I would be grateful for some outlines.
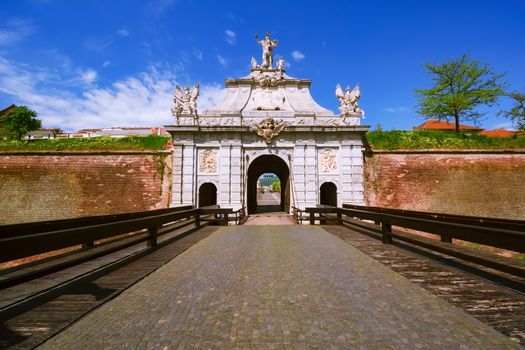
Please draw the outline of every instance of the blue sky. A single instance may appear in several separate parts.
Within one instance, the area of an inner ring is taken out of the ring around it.
[[[472,57],[490,65],[496,73],[506,72],[511,89],[525,91],[525,0],[475,1],[331,1],[315,2],[277,1],[191,1],[187,0],[115,1],[98,0],[84,1],[56,0],[0,0],[0,109],[13,103],[29,106],[38,112],[45,127],[57,127],[71,131],[83,128],[117,126],[156,126],[173,123],[170,113],[174,84],[201,84],[200,110],[219,102],[224,94],[223,79],[245,76],[249,71],[250,57],[260,58],[260,48],[254,40],[255,33],[262,37],[267,30],[280,42],[274,53],[278,57],[283,56],[289,64],[286,72],[291,76],[312,80],[311,90],[315,101],[337,113],[338,102],[334,94],[336,84],[362,85],[360,105],[367,113],[363,123],[375,128],[378,123],[385,129],[410,129],[424,120],[415,113],[416,100],[413,89],[430,87],[431,80],[420,65],[425,62],[439,63],[470,50]],[[481,124],[483,128],[510,127],[509,121],[496,115],[498,110],[508,107],[509,102],[503,99],[499,106],[490,109]]]

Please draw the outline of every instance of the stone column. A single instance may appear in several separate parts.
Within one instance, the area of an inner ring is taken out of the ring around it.
[[[318,203],[319,190],[318,181],[319,174],[317,154],[317,147],[315,141],[311,140],[312,141],[308,142],[305,148],[304,163],[305,161],[305,181],[306,191],[305,206],[309,207],[316,206]]]
[[[338,206],[340,206],[344,203],[348,203],[352,202],[353,185],[352,180],[353,176],[352,171],[352,144],[347,141],[343,141],[340,150],[340,186],[342,187],[337,190],[341,193],[341,197],[338,196]]]
[[[220,185],[217,191],[217,204],[224,208],[231,208],[231,177],[230,177],[232,169],[231,168],[231,151],[229,143],[221,143],[221,148],[219,151],[219,162],[220,166],[219,171]]]
[[[184,140],[185,141],[174,142],[173,149],[172,197],[170,206],[193,205],[195,204],[195,178],[196,152],[195,147],[192,141]]]
[[[306,200],[305,169],[305,156],[306,144],[304,143],[297,142],[294,148],[293,153],[292,165],[290,177],[290,183],[292,194],[292,200],[291,205],[294,205],[299,208],[304,209]]]
[[[243,183],[242,179],[243,175],[242,170],[242,146],[240,143],[236,143],[229,146],[230,148],[230,164],[231,168],[230,179],[230,203],[231,207],[235,210],[242,208],[243,197],[243,193],[242,189]]]
[[[182,205],[196,205],[195,193],[196,191],[195,180],[196,182],[196,164],[197,166],[196,157],[196,148],[193,143],[187,143],[183,145],[182,178]]]
[[[355,142],[351,148],[352,179],[352,194],[351,203],[360,204],[364,204],[364,176],[362,147],[361,142]]]

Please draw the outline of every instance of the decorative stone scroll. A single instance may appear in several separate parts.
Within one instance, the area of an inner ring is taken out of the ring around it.
[[[215,151],[213,150],[205,150],[200,153],[199,166],[199,172],[205,174],[215,174],[217,171],[217,155]]]
[[[331,150],[325,150],[320,153],[320,171],[324,173],[332,173],[337,171],[337,154],[335,151]]]
[[[257,82],[258,82],[260,86],[264,87],[271,86],[276,86],[285,81],[284,74],[284,70],[280,69],[260,70],[256,68],[252,74],[252,79]]]

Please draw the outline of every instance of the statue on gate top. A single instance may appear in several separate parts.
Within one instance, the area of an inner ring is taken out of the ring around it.
[[[270,34],[271,33],[267,32],[264,39],[260,40],[257,34],[255,37],[257,42],[261,46],[263,51],[262,54],[262,62],[260,68],[265,69],[272,69],[273,61],[273,50],[278,44],[278,40],[275,39],[273,40],[270,39]]]
[[[177,117],[181,115],[190,115],[197,118],[197,99],[199,95],[199,85],[197,82],[194,87],[190,91],[190,87],[187,85],[182,90],[177,84],[174,96],[174,106],[172,109],[172,114]]]
[[[341,112],[341,116],[345,117],[349,115],[355,115],[364,116],[364,111],[358,106],[358,102],[360,97],[360,87],[358,83],[351,91],[349,86],[347,86],[346,90],[343,92],[341,85],[337,84],[335,93],[337,98],[339,99],[340,105],[339,109]]]

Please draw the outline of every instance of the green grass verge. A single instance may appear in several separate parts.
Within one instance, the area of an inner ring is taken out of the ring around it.
[[[162,150],[171,137],[150,135],[145,137],[136,136],[120,138],[103,137],[87,138],[55,139],[45,140],[19,141],[12,141],[0,140],[0,151],[70,151],[111,150]]]
[[[453,132],[439,131],[415,131],[394,130],[390,131],[371,131],[366,134],[366,138],[373,149],[382,150],[423,149],[521,149],[525,149],[525,136],[505,138],[488,137],[480,134],[460,134],[458,135]]]

